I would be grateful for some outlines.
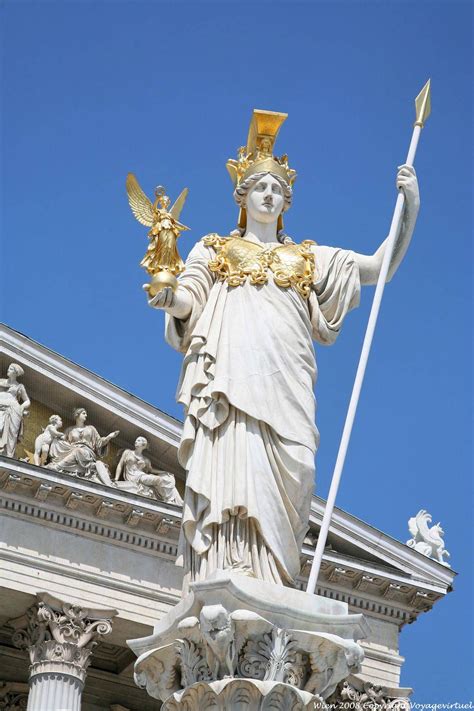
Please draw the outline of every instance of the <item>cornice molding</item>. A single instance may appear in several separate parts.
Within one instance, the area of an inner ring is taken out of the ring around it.
[[[179,507],[118,491],[103,485],[0,456],[0,505],[4,514],[29,520],[39,520],[54,528],[104,542],[111,545],[140,551],[150,556],[174,562],[176,558],[181,512]],[[380,565],[332,550],[325,551],[317,594],[348,603],[353,610],[361,611],[401,626],[414,620],[420,612],[429,610],[434,603],[447,592],[447,587],[441,583],[421,579],[382,561]],[[107,576],[97,575],[71,569],[70,574],[89,582],[173,605],[178,601],[178,595],[166,594],[115,580],[107,581]],[[68,571],[62,565],[4,550],[0,556],[5,560],[39,566],[43,571],[68,576]],[[305,589],[307,569],[312,556],[312,548],[305,546],[302,557],[306,564],[298,581],[298,588]],[[338,519],[338,527],[343,528],[343,520]],[[409,556],[419,556],[408,549]],[[363,531],[363,523],[359,528],[359,536]]]
[[[379,557],[382,563],[405,572],[422,582],[438,583],[446,588],[446,592],[450,591],[454,579],[457,573],[450,568],[444,566],[412,549],[386,534],[340,509],[335,508],[330,528],[330,533],[345,540],[371,555]],[[317,496],[313,496],[310,517],[310,524],[315,528],[320,529],[325,507],[325,501]]]

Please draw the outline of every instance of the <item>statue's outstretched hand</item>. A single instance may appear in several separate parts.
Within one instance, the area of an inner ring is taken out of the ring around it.
[[[186,319],[190,316],[192,308],[192,296],[187,290],[179,286],[175,293],[170,287],[166,287],[159,292],[153,297],[148,297],[148,303],[150,307],[166,310],[168,314],[179,319]],[[148,284],[142,287],[147,291]]]
[[[409,208],[419,209],[420,199],[418,182],[415,170],[413,167],[404,164],[398,167],[396,182],[396,186],[398,190],[403,190]]]
[[[156,308],[165,309],[169,308],[173,306],[175,302],[175,296],[173,291],[170,287],[166,287],[160,291],[153,297],[148,297],[148,303],[151,307]],[[148,293],[149,284],[144,284],[142,288]]]

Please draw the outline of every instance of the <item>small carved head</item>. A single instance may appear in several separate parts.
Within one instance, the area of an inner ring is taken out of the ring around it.
[[[83,425],[85,422],[87,418],[87,411],[82,407],[78,407],[73,410],[73,417],[75,421],[75,423],[79,425]]]
[[[53,414],[49,419],[49,423],[57,428],[60,428],[64,425],[60,416]]]
[[[148,447],[148,443],[147,439],[143,436],[140,436],[136,438],[134,445],[136,450],[140,452],[144,450]]]
[[[11,363],[8,368],[7,371],[7,376],[16,380],[18,378],[23,376],[24,375],[24,371],[22,367],[18,364],[16,363]]]
[[[264,136],[258,142],[258,150],[259,156],[263,157],[267,157],[272,155],[273,142],[271,138]]]
[[[233,636],[234,625],[233,621],[228,612],[221,604],[215,605],[208,605],[202,608],[200,615],[200,625],[203,635],[212,639],[221,639]]]
[[[349,641],[344,651],[345,656],[347,665],[349,669],[353,673],[357,673],[360,671],[364,656],[363,652],[361,648],[357,643]]]

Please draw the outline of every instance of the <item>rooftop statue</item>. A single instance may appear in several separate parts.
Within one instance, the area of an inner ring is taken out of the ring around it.
[[[17,444],[21,439],[23,432],[23,421],[28,412],[31,403],[26,391],[24,385],[18,382],[18,378],[22,377],[24,373],[23,368],[16,363],[12,363],[8,366],[6,378],[0,378],[0,454],[10,457],[15,457],[15,453]]]
[[[116,485],[121,489],[176,505],[182,505],[182,500],[176,488],[175,477],[170,473],[160,470],[153,469],[151,462],[143,453],[148,446],[148,440],[143,436],[139,436],[135,441],[133,450],[127,448],[121,455],[115,474]]]
[[[408,523],[409,531],[412,537],[407,541],[407,545],[422,554],[435,560],[443,565],[450,567],[448,562],[443,559],[446,557],[450,557],[450,553],[445,549],[445,544],[443,538],[444,532],[439,522],[431,527],[429,525],[432,521],[432,516],[425,510],[420,510],[415,516],[409,519]]]
[[[52,461],[47,466],[55,470],[99,482],[106,485],[113,486],[108,467],[101,459],[106,456],[109,443],[118,436],[119,431],[115,431],[104,437],[100,436],[97,430],[94,426],[86,424],[87,412],[83,407],[74,408],[73,415],[75,424],[67,429],[61,438],[56,436],[49,452]]]
[[[65,436],[60,430],[63,425],[61,416],[54,414],[50,416],[48,424],[35,439],[35,449],[33,457],[34,464],[38,466],[45,466],[48,462],[48,458],[53,458],[57,453],[56,449],[58,440],[64,440]]]
[[[181,560],[185,569],[185,590],[189,582],[206,579],[215,569],[225,569],[278,584],[291,585],[300,568],[300,550],[307,529],[319,436],[315,423],[315,399],[313,391],[317,373],[313,343],[333,345],[348,313],[359,304],[361,286],[375,284],[381,268],[386,241],[370,256],[345,249],[294,240],[284,232],[283,216],[291,206],[296,172],[289,167],[288,156],[275,157],[275,141],[286,114],[256,110],[253,114],[247,143],[227,165],[234,185],[234,198],[240,209],[237,229],[225,236],[210,233],[193,247],[184,266],[171,272],[176,281],[158,291],[147,285],[149,306],[166,311],[166,341],[184,355],[178,398],[185,408],[185,420],[178,458],[187,472],[181,539]],[[387,279],[394,275],[409,245],[419,209],[418,183],[414,169],[405,164],[397,170],[396,187],[406,195],[403,216]]]

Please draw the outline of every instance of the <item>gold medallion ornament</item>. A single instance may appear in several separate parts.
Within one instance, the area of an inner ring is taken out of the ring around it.
[[[305,300],[309,297],[314,279],[315,269],[315,258],[312,248],[316,243],[311,240],[306,240],[299,244],[292,243],[262,246],[239,237],[221,237],[216,234],[210,234],[203,238],[203,243],[215,251],[216,257],[208,263],[209,270],[216,274],[218,279],[226,282],[233,287],[242,286],[247,280],[254,285],[265,284],[268,280],[268,271],[272,271],[274,282],[279,286],[285,288],[293,287]]]
[[[155,190],[155,200],[153,204],[142,190],[134,174],[128,173],[126,181],[126,187],[130,206],[135,217],[141,224],[151,228],[148,235],[150,241],[146,254],[140,263],[152,277],[147,289],[150,296],[154,296],[165,287],[170,287],[175,291],[178,285],[177,277],[184,269],[184,264],[177,250],[177,240],[181,232],[190,229],[178,221],[188,193],[187,187],[182,191],[173,206],[169,210],[170,199],[165,193],[165,189],[159,185]]]

